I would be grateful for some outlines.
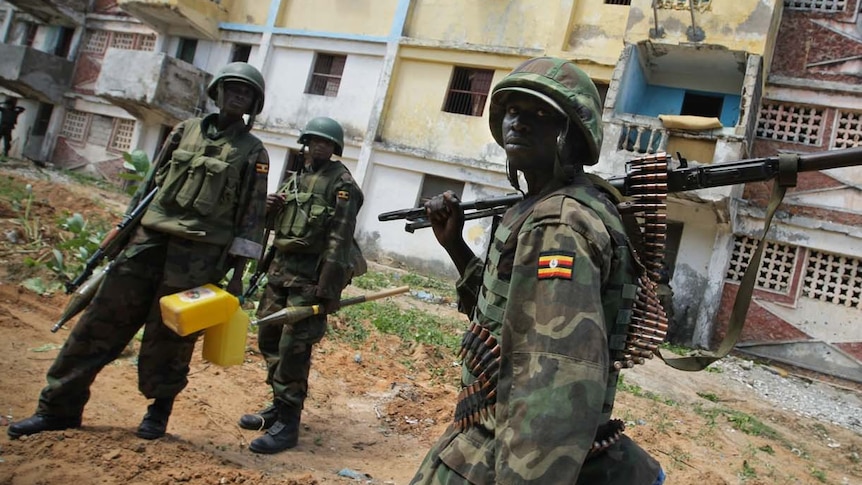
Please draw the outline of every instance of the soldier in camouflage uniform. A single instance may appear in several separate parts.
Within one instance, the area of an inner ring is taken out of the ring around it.
[[[618,331],[621,285],[634,282],[636,271],[616,206],[591,183],[582,166],[597,163],[602,138],[600,97],[591,79],[571,62],[553,58],[528,59],[493,88],[490,106],[490,129],[497,143],[505,149],[510,183],[519,190],[519,171],[528,185],[524,200],[508,210],[496,227],[486,261],[479,261],[462,237],[464,215],[451,191],[425,203],[437,240],[445,248],[462,276],[457,283],[460,309],[473,317],[462,343],[462,383],[453,423],[427,455],[411,484],[605,484],[646,485],[661,484],[665,478],[658,463],[622,433],[622,422],[610,419],[618,373],[611,368],[609,340]]]
[[[276,211],[274,245],[277,251],[267,275],[267,284],[256,317],[263,318],[289,306],[322,305],[324,312],[288,326],[264,325],[259,328],[259,348],[265,358],[268,372],[267,382],[273,388],[273,404],[257,413],[243,415],[238,422],[241,428],[267,431],[249,444],[251,451],[270,455],[297,446],[301,413],[308,390],[308,380],[313,346],[323,338],[327,327],[327,314],[338,311],[342,289],[348,284],[357,264],[363,263],[357,257],[353,238],[357,215],[363,202],[363,194],[346,167],[339,161],[330,159],[333,154],[341,156],[343,148],[343,130],[339,123],[329,118],[315,118],[308,122],[299,139],[304,152],[304,165],[296,172],[290,172],[285,183],[267,199],[268,211]]]
[[[264,80],[258,70],[244,62],[225,65],[208,86],[208,95],[215,100],[221,112],[179,123],[166,141],[149,176],[130,206],[130,210],[146,190],[157,185],[160,189],[124,250],[114,261],[94,299],[75,326],[47,374],[48,385],[42,391],[35,415],[9,426],[8,435],[13,438],[45,431],[79,427],[92,382],[103,367],[116,359],[143,325],[144,329],[138,363],[139,390],[153,401],[135,434],[143,439],[155,439],[164,436],[175,398],[186,385],[190,361],[199,332],[182,338],[162,323],[158,300],[163,296],[209,283],[218,284],[232,267],[234,273],[226,289],[235,295],[242,295],[242,277],[247,260],[261,255],[269,158],[263,143],[249,132],[264,103]]]

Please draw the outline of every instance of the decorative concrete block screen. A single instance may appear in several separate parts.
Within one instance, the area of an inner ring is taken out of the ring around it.
[[[64,122],[62,127],[62,131],[61,135],[67,139],[77,141],[84,141],[86,135],[86,131],[89,123],[89,114],[74,110],[68,110],[65,114]]]
[[[103,53],[107,47],[109,36],[109,32],[104,30],[88,30],[87,40],[84,45],[83,52],[95,54],[99,54]]]
[[[859,146],[862,141],[862,113],[846,111],[839,111],[836,117],[836,124],[834,132],[834,139],[830,147],[836,149],[849,148]]]
[[[822,12],[844,12],[847,2],[846,0],[785,0],[784,5],[786,9],[807,10]]]
[[[814,250],[810,250],[806,262],[803,293],[806,297],[862,310],[862,260],[853,257],[845,256]]]
[[[135,120],[116,119],[112,135],[109,144],[109,148],[119,151],[128,151],[130,148],[135,126]]]
[[[787,295],[792,284],[797,251],[797,247],[767,240],[756,281],[755,288]],[[758,243],[757,239],[745,236],[735,236],[734,247],[725,279],[735,282],[740,282]]]
[[[755,136],[762,138],[785,142],[809,145],[820,145],[821,128],[824,117],[824,110],[820,108],[774,102],[764,102],[761,108]]]

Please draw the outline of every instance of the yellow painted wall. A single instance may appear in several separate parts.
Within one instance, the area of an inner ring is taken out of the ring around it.
[[[560,41],[565,35],[570,16],[572,0],[509,0],[505,1],[425,0],[415,0],[406,35],[414,38],[459,43],[500,46],[547,50],[559,50],[563,45]]]
[[[276,27],[327,32],[333,32],[362,35],[379,36],[383,37],[388,36],[398,4],[398,0],[282,0],[283,4],[276,23]]]
[[[276,0],[265,1],[267,0],[233,0],[232,8],[229,11],[229,17],[227,22],[234,23],[257,25],[265,25],[271,2]]]
[[[567,34],[562,40],[568,57],[586,60],[606,66],[614,66],[618,60],[624,46],[624,39],[629,10],[629,6],[621,5],[604,4],[604,0],[582,0],[576,2],[572,12],[572,20]],[[595,77],[608,82],[610,72],[607,77],[590,74]]]
[[[775,25],[775,17],[781,14],[782,0],[740,0],[728,1],[712,0],[705,11],[695,10],[695,22],[705,33],[704,43],[724,46],[731,50],[737,50],[762,55],[770,50],[777,30],[770,32],[770,27]],[[676,44],[690,42],[686,36],[686,30],[691,24],[691,12],[687,9],[658,9],[658,24],[665,29],[666,37],[652,42]],[[649,38],[649,30],[655,26],[651,0],[632,0],[626,42],[636,43]]]
[[[381,135],[386,142],[449,155],[477,159],[483,158],[483,147],[493,142],[488,126],[488,108],[487,101],[482,117],[477,117],[446,112],[442,110],[454,64],[462,66],[492,69],[496,70],[492,83],[496,84],[520,59],[491,55],[469,54],[412,48],[404,48],[394,71],[388,104]]]

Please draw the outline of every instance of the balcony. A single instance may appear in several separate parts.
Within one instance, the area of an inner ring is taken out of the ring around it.
[[[46,53],[30,47],[20,45],[0,44],[0,85],[25,97],[49,104],[60,104],[64,94],[70,87],[73,71],[73,62],[61,57]]]
[[[121,107],[134,116],[148,123],[158,123],[166,125],[173,125],[187,118],[197,115],[203,105],[205,88],[213,76],[207,72],[199,69],[192,65],[161,53],[109,48],[104,57],[101,71],[95,83],[94,93]]]
[[[19,10],[29,14],[45,23],[53,25],[59,25],[69,27],[75,27],[83,24],[89,0],[7,0],[7,2],[13,5]]]
[[[215,41],[219,39],[219,23],[228,20],[228,10],[234,0],[118,0],[119,7],[159,32],[182,37],[190,37]]]

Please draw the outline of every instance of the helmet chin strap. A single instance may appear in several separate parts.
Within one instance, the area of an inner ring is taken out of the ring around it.
[[[556,153],[554,167],[554,178],[565,183],[572,181],[575,174],[574,166],[571,160],[570,148],[567,144],[569,129],[571,124],[569,119],[566,119],[566,124],[557,137]]]

